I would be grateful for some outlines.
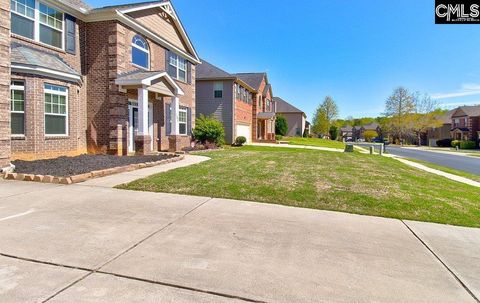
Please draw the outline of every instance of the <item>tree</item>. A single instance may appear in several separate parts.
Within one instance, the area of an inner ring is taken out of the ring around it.
[[[283,116],[278,116],[276,117],[275,126],[275,134],[278,135],[284,136],[287,134],[288,130],[288,124],[286,118]]]
[[[438,109],[438,105],[436,101],[432,100],[426,93],[422,97],[418,91],[413,96],[414,109],[413,113],[407,116],[407,120],[409,124],[410,129],[414,132],[417,137],[419,147],[421,144],[421,134],[427,132],[428,129],[434,127],[438,127],[442,125],[442,122],[438,118],[442,113],[442,111]]]
[[[218,120],[212,117],[207,117],[202,114],[196,119],[195,129],[194,127],[193,132],[194,138],[204,144],[214,143],[218,146],[224,145],[224,128],[222,123]]]
[[[409,115],[415,111],[414,97],[406,88],[402,87],[398,87],[386,101],[385,106],[385,114],[387,117],[391,117],[390,125],[391,131],[397,133],[401,142],[401,140],[408,127],[409,121],[405,118]]]
[[[316,110],[315,115],[313,119],[313,130],[315,133],[323,135],[328,133],[330,127],[333,121],[337,118],[338,114],[338,107],[332,97],[328,96],[324,100],[318,107]]]
[[[329,131],[330,139],[332,140],[336,140],[338,136],[338,127],[334,125],[333,125],[331,126],[330,127]]]
[[[374,138],[378,137],[378,133],[376,131],[372,130],[366,130],[364,133],[364,137],[367,142],[371,142]]]

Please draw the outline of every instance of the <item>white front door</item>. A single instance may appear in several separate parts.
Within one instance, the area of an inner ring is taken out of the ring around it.
[[[138,131],[138,102],[133,100],[129,102],[128,110],[129,116],[128,142],[128,152],[135,152],[135,137]],[[151,149],[153,152],[153,142],[154,138],[153,137],[153,104],[149,102],[148,111],[149,109],[148,118],[148,128],[149,134],[151,138]]]

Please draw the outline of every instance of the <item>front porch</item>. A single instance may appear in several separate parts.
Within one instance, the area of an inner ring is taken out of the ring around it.
[[[276,142],[275,135],[275,113],[271,112],[262,112],[257,114],[256,129],[256,133],[254,137],[255,138],[254,142],[274,143]]]
[[[138,71],[118,77],[115,82],[119,87],[120,92],[125,93],[128,98],[128,118],[126,136],[127,154],[145,155],[161,151],[168,151],[172,152],[179,151],[190,144],[191,114],[191,110],[180,105],[180,98],[184,93],[174,80],[165,72],[140,72]],[[121,153],[120,148],[117,153]]]
[[[462,141],[470,140],[471,136],[471,130],[468,128],[455,128],[451,130],[451,137],[453,140],[457,140]]]

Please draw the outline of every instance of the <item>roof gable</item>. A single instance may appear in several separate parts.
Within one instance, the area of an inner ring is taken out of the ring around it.
[[[252,87],[257,90],[259,90],[263,80],[265,79],[266,83],[268,83],[268,81],[266,77],[266,73],[236,73],[238,74],[233,74],[243,81]]]
[[[273,99],[276,103],[276,112],[279,113],[300,113],[304,115],[305,115],[305,113],[299,109],[292,105],[286,101],[279,97],[274,97]]]
[[[232,79],[236,78],[235,76],[208,62],[202,59],[202,63],[196,67],[196,80],[209,79]]]
[[[452,118],[456,117],[460,117],[467,116],[467,115],[462,109],[462,107],[458,107],[458,108],[454,110],[453,114],[451,116]]]

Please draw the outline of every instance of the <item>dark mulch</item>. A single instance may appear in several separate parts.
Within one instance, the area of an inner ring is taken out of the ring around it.
[[[16,160],[12,162],[15,166],[15,172],[18,173],[42,175],[50,175],[60,177],[64,177],[87,173],[92,171],[118,167],[141,163],[158,161],[178,157],[174,155],[163,155],[131,156],[95,155],[83,155],[72,157],[62,157],[51,159],[28,161]]]

